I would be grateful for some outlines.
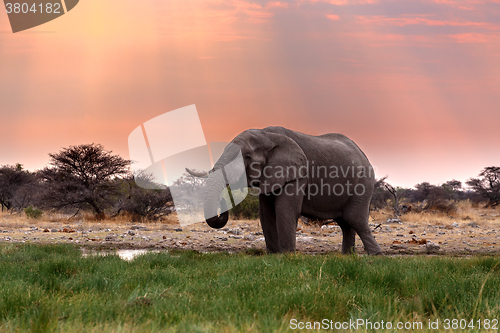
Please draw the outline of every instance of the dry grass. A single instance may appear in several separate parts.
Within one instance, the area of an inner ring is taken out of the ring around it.
[[[107,218],[103,220],[96,218],[94,214],[83,212],[73,217],[69,214],[65,214],[45,212],[40,219],[28,219],[24,213],[17,213],[13,214],[6,212],[0,212],[0,228],[9,229],[17,229],[28,228],[34,225],[48,229],[63,225],[68,225],[75,229],[104,228],[112,228],[118,225],[139,224],[156,228],[157,229],[163,229],[173,225],[178,225],[179,221],[175,212],[157,221],[138,221],[129,214],[121,214],[112,218]]]
[[[117,216],[110,218],[108,218],[104,221],[116,224],[124,224],[131,223],[138,224],[136,223],[145,224],[165,224],[169,225],[180,224],[178,219],[177,214],[174,210],[174,212],[157,220],[147,220],[133,215],[129,213],[122,213]],[[89,218],[88,221],[95,221],[99,222],[100,221],[94,218]]]
[[[435,213],[424,212],[420,213],[412,213],[404,214],[401,218],[403,222],[415,224],[425,224],[442,225],[446,225],[452,223],[453,218],[448,215],[444,213]]]
[[[389,209],[382,209],[384,210],[374,211],[370,211],[369,221],[372,222],[380,222],[384,221],[388,218],[393,216]]]
[[[17,214],[12,214],[4,212],[0,213],[0,228],[23,228],[27,226],[27,222],[25,217],[23,213],[23,215]]]
[[[413,212],[404,214],[400,217],[403,223],[442,225],[448,225],[454,222],[467,222],[465,221],[475,222],[480,225],[483,224],[487,225],[491,222],[498,222],[500,219],[500,211],[492,208],[482,208],[482,206],[478,206],[468,200],[464,200],[456,203],[457,210],[451,214],[443,213],[445,212],[425,211],[417,213]],[[381,209],[383,210],[370,212],[370,222],[384,222],[389,218],[394,216],[392,210],[388,209]]]

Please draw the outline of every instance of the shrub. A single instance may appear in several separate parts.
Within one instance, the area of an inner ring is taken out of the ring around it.
[[[38,219],[42,216],[43,212],[43,211],[36,208],[34,208],[31,206],[28,207],[23,210],[28,218]]]
[[[134,176],[134,178],[130,177],[121,181],[121,196],[119,199],[117,204],[118,210],[114,215],[118,215],[120,213],[124,213],[130,220],[134,222],[155,221],[170,214],[173,209],[173,201],[170,189],[147,189],[139,187],[135,181],[137,176]]]
[[[250,190],[245,199],[235,207],[230,210],[230,214],[233,218],[238,219],[259,219],[259,201],[258,197],[253,193]]]
[[[6,165],[0,166],[0,204],[2,212],[6,208],[7,210],[16,211],[20,211],[30,205],[32,205],[38,192],[35,188],[39,185],[36,180],[35,174],[28,171],[24,170],[22,165],[18,163],[15,166],[11,165]]]
[[[308,218],[304,216],[302,216],[299,218],[299,222],[300,221],[307,225],[311,226],[321,227],[321,226],[330,224],[334,222],[334,220],[332,219],[314,219]]]
[[[429,201],[425,207],[426,210],[433,211],[441,212],[445,213],[449,215],[456,213],[457,209],[456,203],[452,200],[448,200],[438,199],[439,200]]]

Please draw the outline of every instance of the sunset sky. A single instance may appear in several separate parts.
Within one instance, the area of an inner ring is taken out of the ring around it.
[[[465,0],[403,1],[347,0],[246,1],[242,0],[156,0],[140,1],[118,0],[82,0],[73,10],[52,22],[13,35],[3,4],[0,16],[0,165],[20,163],[32,171],[41,168],[49,162],[48,154],[67,146],[95,142],[128,159],[128,135],[140,124],[163,113],[196,103],[207,141],[229,141],[244,129],[279,125],[313,135],[335,132],[347,135],[361,147],[378,171],[377,177],[388,175],[388,183],[409,187],[424,181],[438,184],[454,178],[462,181],[475,176],[486,166],[500,166],[500,1]]]

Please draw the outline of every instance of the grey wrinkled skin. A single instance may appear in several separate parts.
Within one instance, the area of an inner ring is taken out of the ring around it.
[[[368,254],[383,254],[368,226],[369,206],[375,181],[373,170],[366,156],[355,143],[344,135],[334,133],[317,136],[308,135],[280,127],[268,127],[263,129],[250,129],[239,134],[232,142],[240,148],[243,156],[248,186],[259,189],[259,214],[268,252],[274,253],[293,252],[296,248],[296,231],[299,215],[319,219],[333,219],[340,226],[343,233],[342,254],[354,253],[355,248],[355,233],[359,235]],[[215,207],[226,185],[221,173],[215,173],[233,160],[238,153],[229,145],[208,175],[205,207]],[[212,227],[221,228],[227,223],[227,213],[206,220]],[[313,196],[313,187],[327,189],[326,184],[333,188],[337,183],[336,192],[326,190]],[[338,177],[331,177],[330,171],[332,166],[350,171],[346,173],[338,172]],[[320,166],[326,167],[328,176],[323,172],[319,178],[316,172]],[[366,174],[360,177],[357,167],[365,167]],[[359,195],[353,194],[353,188],[356,184]],[[355,176],[347,167],[354,167],[356,171]],[[204,216],[213,216],[213,212],[206,211]],[[344,193],[340,195],[340,186],[344,187]],[[304,172],[291,172],[295,168]],[[279,173],[279,169],[291,171]],[[351,184],[349,196],[347,184]]]

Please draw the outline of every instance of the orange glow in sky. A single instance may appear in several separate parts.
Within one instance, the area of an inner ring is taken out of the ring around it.
[[[84,0],[66,15],[40,26],[13,35],[5,10],[0,10],[0,165],[21,163],[31,170],[42,168],[48,161],[48,154],[70,145],[94,142],[128,158],[127,138],[131,130],[160,114],[195,103],[208,141],[229,141],[244,129],[278,125],[315,135],[334,131],[349,136],[362,148],[378,171],[378,177],[389,175],[388,181],[394,185],[411,186],[424,181],[438,184],[455,178],[462,181],[475,176],[486,166],[500,165],[499,143],[500,49],[500,3],[486,0],[441,1],[295,0],[290,1],[240,0],[185,0],[174,1]]]

